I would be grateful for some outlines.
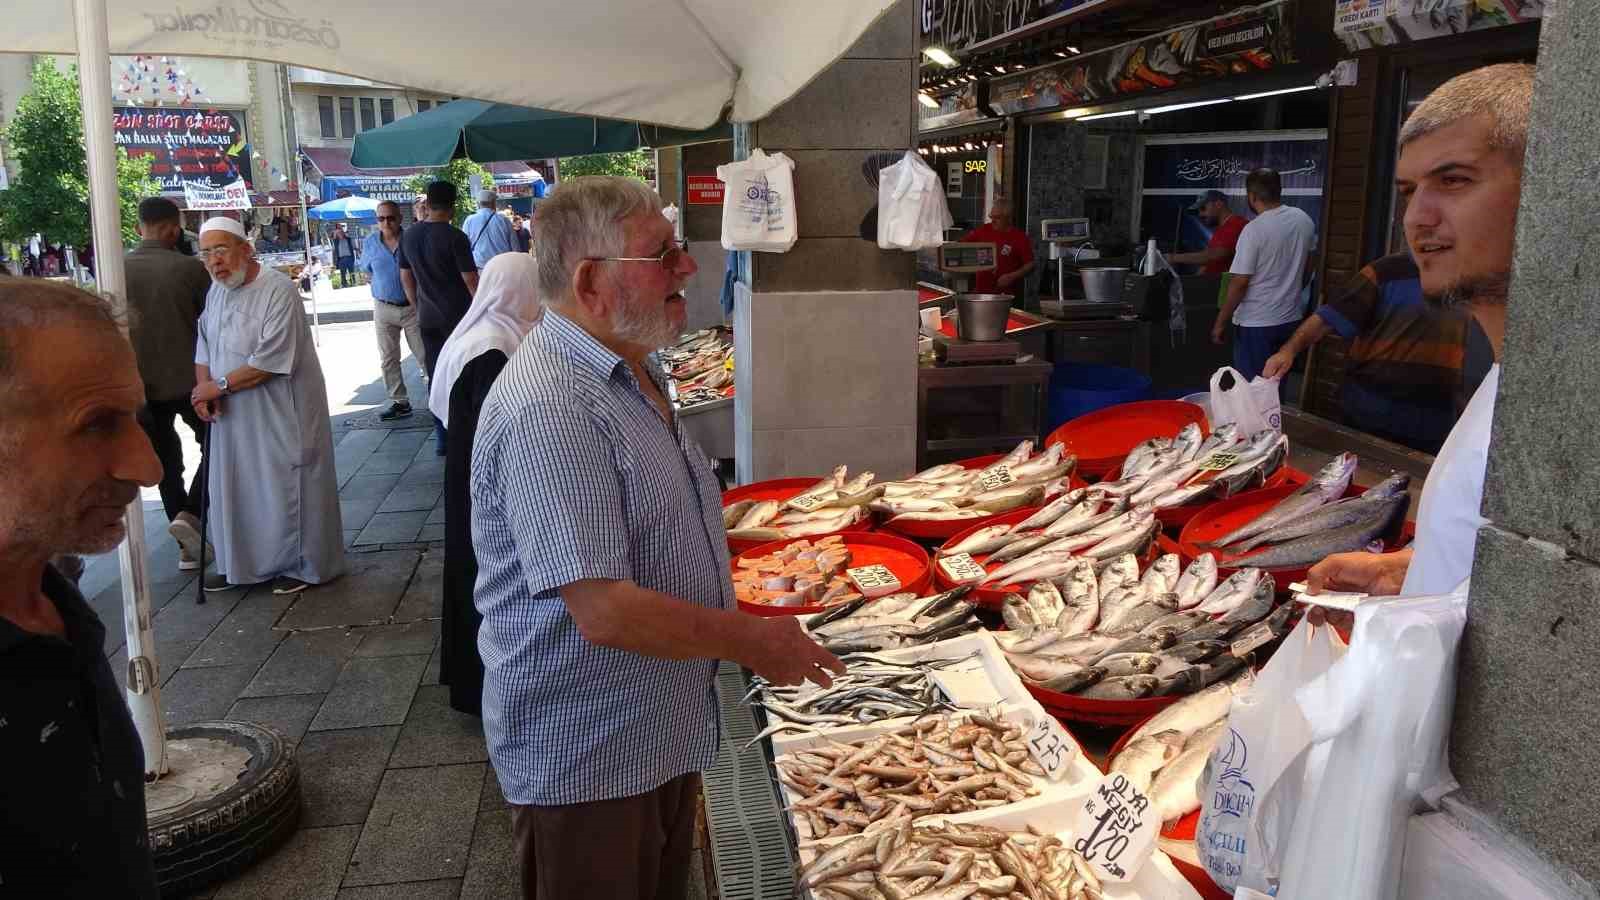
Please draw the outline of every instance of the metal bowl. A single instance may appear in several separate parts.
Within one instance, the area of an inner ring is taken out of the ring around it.
[[[1130,270],[1125,267],[1091,267],[1080,269],[1085,295],[1088,300],[1094,302],[1118,302],[1122,300],[1125,281]]]
[[[969,341],[995,341],[1004,339],[1013,297],[1009,295],[999,294],[957,294],[956,299],[958,319],[958,334],[961,339]]]

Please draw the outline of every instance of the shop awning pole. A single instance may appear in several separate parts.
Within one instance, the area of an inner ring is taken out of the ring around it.
[[[111,99],[110,59],[105,0],[73,0],[78,56],[78,69],[98,290],[111,300],[124,333],[127,328],[127,301]],[[146,569],[146,545],[142,499],[136,498],[123,513],[127,536],[119,549],[128,668],[126,697],[142,745],[147,782],[167,773],[165,730],[159,699],[159,680]]]

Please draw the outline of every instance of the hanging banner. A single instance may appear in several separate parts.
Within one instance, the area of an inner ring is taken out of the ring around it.
[[[347,196],[359,196],[379,200],[389,200],[409,207],[417,193],[410,185],[411,175],[395,176],[324,176],[320,182],[321,200],[312,202],[325,202]]]
[[[187,210],[241,210],[251,208],[249,187],[241,178],[232,183],[219,188],[187,182],[182,183]]]
[[[1336,3],[1334,30],[1347,49],[1353,52],[1378,46],[1388,46],[1539,20],[1544,16],[1546,0],[1340,0]]]
[[[1190,24],[1159,35],[1135,40],[1037,69],[995,78],[990,84],[989,105],[1000,112],[1015,114],[1066,107],[1094,105],[1136,94],[1161,92],[1206,82],[1268,71],[1296,61],[1287,4],[1279,3]]]
[[[919,29],[922,36],[922,46],[939,47],[953,54],[979,43],[1006,38],[1013,32],[1032,27],[1052,27],[1043,21],[1068,12],[1085,12],[1089,8],[1104,4],[1108,0],[1030,0],[1024,3],[994,3],[969,0],[919,0]]]
[[[114,142],[132,157],[151,157],[151,176],[161,183],[162,193],[184,193],[189,183],[221,189],[242,178],[248,186],[252,181],[252,160],[242,111],[151,108],[121,106],[113,108]]]

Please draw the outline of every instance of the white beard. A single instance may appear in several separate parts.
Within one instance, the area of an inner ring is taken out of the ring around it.
[[[664,308],[659,308],[653,312],[640,308],[636,301],[636,297],[630,294],[623,303],[610,317],[610,326],[615,337],[636,345],[656,349],[667,346],[681,336],[683,330],[674,324]]]
[[[243,285],[247,276],[247,269],[235,270],[227,279],[219,279],[213,276],[213,280],[217,283],[229,289],[237,289]]]

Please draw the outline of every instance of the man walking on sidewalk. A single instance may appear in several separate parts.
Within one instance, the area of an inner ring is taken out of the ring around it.
[[[416,305],[408,300],[401,279],[399,263],[402,234],[400,207],[392,201],[384,201],[377,209],[378,231],[368,236],[362,249],[360,267],[369,274],[371,291],[374,301],[374,322],[381,368],[390,406],[380,414],[380,420],[389,421],[411,417],[412,410],[401,367],[400,340],[402,332],[414,358],[424,360]]]
[[[420,331],[426,355],[424,362],[430,380],[444,344],[470,307],[478,285],[478,272],[467,236],[450,224],[457,197],[456,187],[448,181],[435,181],[427,187],[427,219],[405,230],[402,236],[399,263],[402,283],[407,297],[417,308]],[[442,458],[446,453],[446,437],[443,425],[435,418],[436,454]]]
[[[336,224],[330,241],[332,254],[341,280],[340,288],[352,287],[353,276],[355,265],[355,246],[353,240],[347,233],[343,224]]]
[[[480,271],[493,257],[502,253],[518,252],[518,245],[509,222],[495,210],[498,200],[495,190],[485,189],[479,193],[479,209],[463,221],[463,229],[470,243],[475,264]]]
[[[174,202],[164,197],[149,197],[139,204],[141,243],[125,257],[130,333],[145,391],[145,407],[139,419],[163,467],[159,490],[171,533],[180,545],[179,570],[199,570],[204,564],[199,516],[199,494],[205,470],[203,458],[191,482],[185,486],[182,443],[174,422],[180,417],[203,447],[204,424],[191,407],[189,395],[195,385],[193,354],[201,315],[212,280],[201,261],[176,251],[181,232],[180,211]]]

